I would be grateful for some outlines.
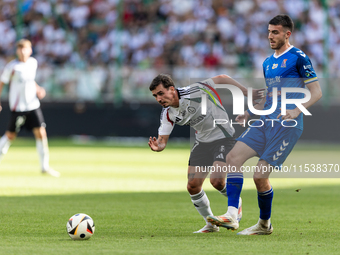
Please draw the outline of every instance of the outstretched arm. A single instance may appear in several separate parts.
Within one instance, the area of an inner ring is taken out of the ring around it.
[[[160,151],[164,150],[168,141],[169,137],[169,135],[159,135],[157,140],[156,137],[150,137],[149,140],[148,144],[152,151],[160,152]]]
[[[243,92],[244,96],[246,96],[247,98],[248,92],[247,88],[229,76],[224,74],[222,74],[212,78],[215,84],[228,84],[233,85],[239,88]],[[266,89],[254,89],[253,92],[253,101],[260,99],[264,97],[264,90]]]

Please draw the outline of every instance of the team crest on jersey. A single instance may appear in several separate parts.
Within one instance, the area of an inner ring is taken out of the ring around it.
[[[194,114],[196,111],[196,109],[194,107],[190,106],[187,108],[187,110],[190,114]]]
[[[281,64],[281,68],[286,68],[286,65],[287,59],[284,59],[282,63]]]
[[[278,66],[278,64],[273,64],[272,69],[276,69]]]

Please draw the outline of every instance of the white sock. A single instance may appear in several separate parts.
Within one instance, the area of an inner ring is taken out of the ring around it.
[[[228,210],[227,213],[231,216],[233,217],[231,218],[237,219],[238,212],[238,208],[232,206],[228,206]]]
[[[36,146],[38,153],[40,161],[41,167],[41,168],[43,171],[47,171],[49,168],[49,154],[48,143],[46,138],[42,139],[36,139]]]
[[[221,190],[218,192],[221,194],[226,197],[227,197],[227,192],[226,194],[227,186],[226,185],[228,184],[225,184],[225,187]]]
[[[204,219],[205,220],[207,225],[212,226],[212,224],[207,221],[206,218],[207,216],[212,215],[213,215],[212,211],[210,207],[210,203],[208,198],[203,189],[199,192],[199,193],[194,195],[190,195],[192,201],[195,207],[199,213]]]
[[[270,218],[268,220],[264,220],[260,218],[259,219],[258,224],[265,228],[269,228],[269,227],[271,223]]]
[[[11,142],[5,134],[0,138],[0,161],[1,159],[7,152],[11,144]]]
[[[238,217],[238,209],[240,209],[232,206],[228,206],[228,211],[225,213],[228,214],[234,218],[235,219],[239,218]],[[239,199],[239,203],[238,207],[240,207],[241,203],[241,196]]]

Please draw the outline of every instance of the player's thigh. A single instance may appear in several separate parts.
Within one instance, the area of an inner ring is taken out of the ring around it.
[[[276,133],[276,135],[271,138],[267,143],[267,145],[263,153],[260,158],[260,160],[264,160],[271,165],[279,169],[280,169],[282,165],[287,158],[290,153],[297,142],[302,133],[302,130],[296,128],[286,127],[281,127]]]
[[[11,114],[9,124],[7,128],[7,131],[11,133],[19,133],[22,127],[25,125],[27,117],[27,112],[11,112]]]
[[[45,122],[44,117],[40,108],[30,111],[27,117],[26,123],[25,126],[28,130],[32,130],[34,134],[37,138],[46,137],[46,128],[45,130],[46,125]]]
[[[202,184],[209,173],[209,171],[210,167],[198,166],[188,166],[188,183],[195,185],[193,184],[197,184],[196,185]]]
[[[256,121],[252,127],[248,127],[236,140],[239,142],[242,142],[255,151],[260,156],[265,148],[266,142],[266,129],[264,124],[263,126],[260,122]],[[248,149],[245,146],[244,149]]]
[[[215,161],[213,164],[213,165],[210,170],[210,179],[223,179],[223,181],[226,177],[226,176],[228,169],[226,163],[221,161]]]
[[[214,187],[218,187],[224,183],[225,183],[225,179],[227,171],[226,159],[227,155],[233,148],[236,142],[234,138],[223,138],[225,139],[220,139],[215,141],[211,143],[211,147],[209,148],[213,157],[213,162],[212,166],[210,170],[210,181],[213,185]]]
[[[228,153],[226,160],[226,164],[231,168],[236,165],[236,168],[229,170],[232,171],[238,171],[239,167],[243,165],[247,160],[259,154],[251,147],[247,144],[241,141],[237,141],[235,145],[232,150]]]
[[[193,166],[197,170],[201,167],[212,166],[213,162],[213,156],[211,152],[210,151],[210,144],[197,141],[195,141],[195,143],[192,148],[190,154],[189,162],[189,166]]]

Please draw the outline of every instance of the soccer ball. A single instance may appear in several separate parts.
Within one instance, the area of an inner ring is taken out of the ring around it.
[[[75,240],[85,240],[90,238],[93,234],[95,230],[95,227],[94,222],[91,217],[87,215],[82,213],[78,213],[78,214],[73,215],[68,221],[66,225],[67,229],[67,232],[72,239]]]

